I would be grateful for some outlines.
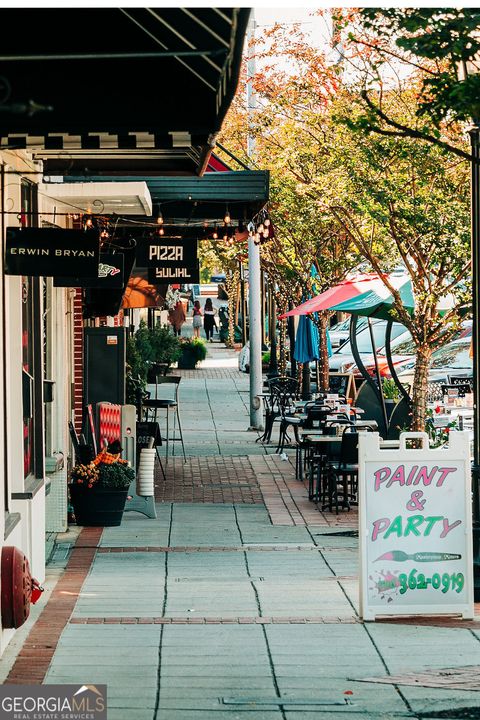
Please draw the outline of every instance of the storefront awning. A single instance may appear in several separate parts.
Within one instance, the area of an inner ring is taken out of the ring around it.
[[[188,225],[192,232],[197,225],[200,230],[205,222],[222,224],[227,207],[233,222],[243,221],[252,218],[269,200],[269,171],[225,171],[205,173],[202,177],[180,176],[157,176],[144,178],[151,196],[154,217],[160,208],[165,221],[177,226]],[[93,176],[88,177],[84,176],[64,176],[65,183],[73,186],[75,183],[94,184],[98,182],[111,183],[113,196],[116,183],[128,183],[139,179],[132,176]]]
[[[41,183],[38,190],[45,196],[63,203],[74,212],[92,213],[109,215],[121,213],[123,215],[143,215],[152,216],[152,202],[150,193],[146,183],[137,181],[133,182],[117,183],[113,184],[108,182],[88,183]]]
[[[246,8],[33,8],[0,9],[0,25],[2,29],[0,103],[0,147],[36,149],[36,157],[62,157],[72,165],[80,158],[89,157],[97,170],[110,159],[120,168],[126,168],[129,155],[137,162],[163,163],[169,171],[202,172],[236,88],[249,12]]]

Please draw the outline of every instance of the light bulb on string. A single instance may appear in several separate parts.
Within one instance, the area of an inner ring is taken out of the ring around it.
[[[217,226],[215,224],[214,228],[213,235],[212,234],[213,239],[217,240],[218,238]]]
[[[157,219],[156,221],[158,225],[163,225],[164,221],[164,220],[160,207],[158,209],[158,214]]]
[[[158,234],[161,236],[163,236],[165,232],[164,228],[161,226],[158,230]]]
[[[231,220],[231,217],[229,212],[228,207],[227,207],[224,219],[224,223],[227,225],[230,224]]]

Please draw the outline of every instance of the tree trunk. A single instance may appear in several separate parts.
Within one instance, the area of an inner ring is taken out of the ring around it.
[[[427,391],[429,364],[432,352],[428,346],[424,345],[417,347],[417,352],[412,394],[412,422],[411,429],[414,431],[425,431],[425,424],[427,401]]]
[[[319,362],[320,380],[320,390],[327,393],[329,389],[329,360],[327,342],[327,332],[329,317],[329,311],[322,311],[318,313],[319,319],[319,346],[320,358]]]
[[[279,373],[282,377],[286,374],[287,354],[286,350],[287,332],[287,319],[282,319],[279,324]],[[278,291],[275,295],[275,301],[280,314],[283,314],[287,309],[286,303]]]
[[[228,338],[225,344],[228,347],[234,347],[235,314],[237,301],[237,290],[239,282],[239,273],[236,269],[231,275],[226,277],[226,288],[228,296],[228,309],[229,315],[228,334]]]

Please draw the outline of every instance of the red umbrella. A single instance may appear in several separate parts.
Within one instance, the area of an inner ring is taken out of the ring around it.
[[[360,274],[352,278],[346,279],[337,285],[299,305],[286,313],[279,316],[278,319],[283,319],[290,316],[300,315],[304,315],[315,312],[329,309],[333,306],[376,288],[380,284],[383,288],[383,283],[377,274]]]

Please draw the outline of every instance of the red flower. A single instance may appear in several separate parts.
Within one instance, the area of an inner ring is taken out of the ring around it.
[[[435,412],[438,414],[442,412],[442,408],[441,407],[437,405],[435,408]]]

